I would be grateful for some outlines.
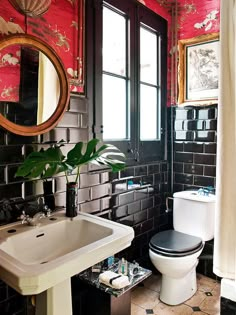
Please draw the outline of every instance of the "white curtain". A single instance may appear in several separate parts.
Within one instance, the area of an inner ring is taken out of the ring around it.
[[[60,92],[60,84],[59,80],[58,75],[54,66],[50,60],[47,56],[40,52],[39,53],[39,64],[38,87],[38,107],[37,120],[37,124],[41,124],[51,117],[55,110],[57,106],[59,98]]]
[[[214,247],[214,273],[221,277],[235,279],[236,267],[236,74],[236,29],[235,25],[236,13],[236,0],[221,0],[220,44],[220,83],[218,113],[217,173],[216,177],[217,181],[216,188],[217,201],[216,204],[216,225]]]

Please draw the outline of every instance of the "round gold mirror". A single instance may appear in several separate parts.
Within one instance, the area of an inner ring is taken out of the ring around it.
[[[60,59],[50,46],[34,36],[22,34],[8,36],[0,41],[0,125],[11,132],[21,135],[31,136],[41,134],[46,132],[53,128],[59,121],[67,107],[69,99],[69,86],[65,69]]]

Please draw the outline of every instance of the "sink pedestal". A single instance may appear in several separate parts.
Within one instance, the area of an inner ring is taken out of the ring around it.
[[[43,292],[37,295],[36,296],[36,315],[72,315],[72,309],[71,286],[71,280],[70,278],[66,280]]]

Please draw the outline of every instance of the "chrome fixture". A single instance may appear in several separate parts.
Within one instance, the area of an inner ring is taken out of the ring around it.
[[[31,216],[25,214],[25,211],[22,211],[22,213],[20,217],[21,221],[22,224],[26,224],[25,223],[31,226],[37,226],[42,218],[49,217],[51,214],[50,208],[49,210],[47,206],[45,206],[45,210],[44,212],[40,212],[36,213],[33,217],[29,217]]]

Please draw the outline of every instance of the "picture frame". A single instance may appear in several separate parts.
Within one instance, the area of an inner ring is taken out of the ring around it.
[[[75,10],[79,13],[75,15],[79,16],[77,17],[77,21],[76,21],[78,26],[74,33],[74,39],[73,37],[75,48],[76,46],[74,60],[75,64],[74,66],[75,72],[72,78],[69,78],[69,82],[71,86],[75,86],[78,87],[77,92],[80,94],[84,95],[85,93],[85,70],[84,72],[85,64],[85,0],[78,0],[75,6]]]
[[[219,67],[219,33],[212,33],[203,35],[193,38],[180,40],[178,41],[179,55],[178,82],[179,91],[178,100],[178,105],[209,105],[217,103],[218,99],[218,83],[219,75],[218,71]]]

